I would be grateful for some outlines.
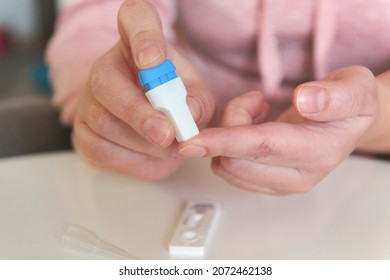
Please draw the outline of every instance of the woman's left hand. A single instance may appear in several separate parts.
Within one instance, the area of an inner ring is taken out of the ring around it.
[[[359,65],[334,71],[322,80],[304,83],[295,89],[293,95],[293,106],[274,122],[265,122],[270,109],[259,92],[249,92],[230,101],[224,109],[221,119],[221,127],[204,129],[198,136],[179,144],[178,153],[185,157],[207,156],[213,157],[212,168],[216,174],[235,186],[253,191],[278,195],[307,192],[320,181],[355,149],[358,142],[374,121],[377,115],[378,99],[375,78],[369,70]]]

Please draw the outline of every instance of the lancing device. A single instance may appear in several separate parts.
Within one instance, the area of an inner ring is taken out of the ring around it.
[[[176,132],[176,138],[178,142],[185,141],[200,133],[187,104],[186,99],[187,92],[181,78],[176,75],[176,68],[172,62],[168,59],[161,64],[152,68],[141,70],[138,75],[141,85],[145,88],[147,98],[154,109],[164,113],[173,125]]]

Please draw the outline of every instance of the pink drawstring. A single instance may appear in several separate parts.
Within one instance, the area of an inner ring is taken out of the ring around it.
[[[278,40],[275,33],[275,26],[278,22],[274,23],[275,18],[272,14],[272,7],[275,3],[271,0],[261,0],[262,5],[260,10],[257,47],[258,57],[258,66],[262,81],[263,89],[264,93],[272,99],[277,96],[284,76]],[[315,16],[313,29],[313,64],[314,74],[317,79],[324,77],[327,73],[327,59],[329,55],[330,48],[334,38],[335,28],[335,9],[333,0],[317,0],[315,6],[316,10],[314,14]]]
[[[275,35],[275,28],[273,22],[272,23],[273,18],[270,11],[273,4],[271,0],[263,0],[260,13],[258,35],[257,49],[258,57],[258,64],[263,86],[263,91],[272,98],[276,93],[282,81],[283,75],[283,71],[282,67],[278,41]]]
[[[314,72],[316,79],[320,79],[324,77],[327,73],[327,60],[329,56],[330,47],[333,41],[336,28],[335,11],[334,1],[330,0],[318,0],[317,4],[316,13],[316,17],[314,29],[313,40],[313,54]]]

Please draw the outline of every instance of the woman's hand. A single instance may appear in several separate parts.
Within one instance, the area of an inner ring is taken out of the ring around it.
[[[305,83],[297,87],[293,94],[293,107],[282,115],[276,122],[264,122],[268,113],[268,107],[260,93],[251,92],[232,100],[226,107],[222,116],[221,128],[214,128],[204,129],[201,134],[185,142],[180,143],[178,147],[178,153],[184,157],[199,156],[205,156],[214,157],[212,164],[213,171],[227,181],[236,186],[253,191],[279,195],[305,192],[311,189],[355,149],[359,140],[375,120],[377,113],[377,88],[373,74],[365,68],[357,66],[337,70],[322,80]]]
[[[190,64],[165,43],[158,11],[147,1],[135,0],[124,2],[120,9],[118,16],[118,25],[121,38],[117,44],[100,58],[93,66],[84,92],[81,97],[74,124],[73,140],[76,147],[87,159],[96,165],[114,170],[145,179],[151,180],[164,178],[174,172],[180,164],[181,159],[174,157],[175,137],[175,131],[168,119],[161,113],[152,108],[138,82],[137,75],[139,69],[149,68],[157,65],[164,61],[167,56],[175,63],[178,73],[181,77],[188,91],[187,101],[196,122],[201,127],[207,124],[213,114],[214,108],[214,101],[208,89]]]

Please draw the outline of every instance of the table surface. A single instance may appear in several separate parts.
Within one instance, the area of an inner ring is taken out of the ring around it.
[[[102,259],[98,256],[85,254],[64,248],[59,240],[67,224],[77,224],[96,232],[101,238],[123,249],[140,259],[173,259],[168,253],[168,244],[186,202],[194,200],[219,202],[221,212],[212,238],[204,259],[390,259],[390,162],[352,156],[340,165],[316,187],[306,194],[281,197],[275,197],[249,192],[233,187],[214,175],[210,171],[208,159],[190,159],[171,177],[160,182],[146,182],[111,172],[98,169],[88,164],[71,151],[1,159],[0,166],[0,259]]]

